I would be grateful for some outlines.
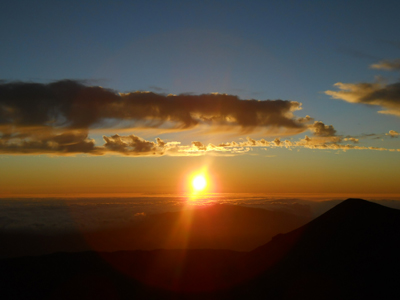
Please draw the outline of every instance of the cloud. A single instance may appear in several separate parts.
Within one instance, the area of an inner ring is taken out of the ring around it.
[[[381,147],[373,147],[359,146],[348,144],[342,144],[338,143],[342,140],[334,141],[325,141],[318,138],[311,138],[307,136],[305,136],[305,138],[298,141],[294,144],[294,146],[312,149],[316,149],[337,150],[341,150],[345,151],[350,150],[366,150],[389,151],[400,151],[400,149],[389,149]]]
[[[305,115],[307,116],[305,117],[298,118],[298,119],[297,121],[301,123],[308,123],[313,121],[314,119],[309,116],[310,115]]]
[[[139,137],[134,135],[124,136],[120,136],[117,134],[110,137],[103,136],[105,143],[103,147],[106,150],[103,152],[117,152],[121,154],[128,155],[136,155],[134,156],[143,155],[161,155],[164,153],[164,149],[165,143],[158,138],[157,143],[145,140]],[[160,146],[160,144],[164,145],[164,146]]]
[[[333,136],[336,134],[336,131],[332,125],[325,125],[323,122],[319,121],[315,121],[314,124],[310,125],[309,128],[313,133],[316,136],[320,136],[324,137]]]
[[[370,66],[372,69],[376,69],[389,70],[389,71],[394,70],[400,70],[400,59],[397,59],[393,60],[384,60]]]
[[[390,130],[389,133],[387,133],[385,134],[393,138],[396,137],[398,137],[400,133],[393,130]]]
[[[359,141],[359,139],[352,137],[347,137],[342,140],[344,141],[351,141],[355,143],[358,143]]]
[[[182,131],[198,127],[208,131],[221,131],[235,133],[258,131],[266,133],[279,132],[283,134],[306,132],[310,117],[298,118],[292,114],[301,108],[301,103],[287,100],[241,100],[237,96],[217,93],[197,95],[167,95],[150,92],[137,92],[123,93],[97,86],[88,86],[83,81],[63,80],[47,84],[26,82],[0,82],[0,153],[47,154],[51,153],[56,154],[86,153],[99,154],[110,152],[133,155],[162,154],[166,145],[159,138],[155,143],[142,140],[134,135],[124,137],[117,135],[105,137],[105,145],[100,147],[95,146],[95,141],[89,138],[90,130],[102,130],[107,131],[120,129],[151,128],[162,131],[169,130]]]
[[[232,142],[228,142],[219,144],[218,146],[223,147],[238,147],[239,145],[237,142],[233,141]]]
[[[321,136],[315,135],[311,137],[307,136],[297,141],[282,140],[278,137],[272,140],[261,139],[257,140],[247,136],[245,141],[238,142],[234,141],[215,145],[211,143],[207,145],[199,141],[194,141],[189,145],[182,145],[178,142],[165,142],[157,138],[155,142],[147,141],[134,135],[126,136],[115,135],[111,137],[104,137],[106,144],[102,147],[98,147],[94,150],[99,154],[119,154],[133,156],[149,155],[156,156],[166,155],[173,156],[196,156],[209,154],[210,155],[234,155],[247,153],[254,148],[258,148],[266,150],[269,148],[285,148],[289,149],[296,148],[302,148],[328,150],[340,150],[344,151],[351,150],[367,150],[390,151],[400,151],[400,149],[391,149],[380,147],[374,147],[360,146],[349,144],[342,144],[342,142],[350,141],[356,144],[359,140],[353,137],[342,138],[341,136]],[[389,131],[395,135],[396,131]]]
[[[264,149],[278,147],[282,148],[284,147],[289,149],[296,148],[321,149],[319,150],[340,150],[344,151],[351,150],[366,150],[389,151],[400,151],[400,149],[391,149],[380,147],[374,147],[360,146],[349,144],[342,144],[343,141],[350,141],[354,143],[358,143],[358,139],[353,137],[349,137],[343,138],[339,136],[314,136],[310,137],[306,135],[305,137],[296,141],[291,141],[287,140],[283,141],[279,138],[275,138],[274,140],[268,141],[264,139],[257,140],[247,137],[247,141],[238,143],[237,142],[225,143],[219,144],[219,146],[227,149],[239,146],[248,148],[259,147]]]
[[[380,106],[385,109],[377,112],[379,113],[400,116],[400,82],[396,82],[391,84],[387,84],[379,80],[372,83],[345,83],[339,82],[334,85],[340,90],[338,91],[329,90],[324,93],[335,99],[340,99],[352,103],[359,103],[369,105]],[[393,70],[400,70],[400,59],[396,59],[394,60],[383,60],[375,64],[369,66],[374,69]]]
[[[275,138],[273,142],[275,145],[276,146],[280,146],[281,142],[279,138]]]
[[[293,115],[294,111],[301,109],[301,103],[292,101],[278,100],[241,100],[236,96],[216,93],[197,95],[165,95],[148,92],[119,93],[115,91],[97,86],[88,86],[79,81],[65,80],[47,84],[15,82],[11,83],[0,83],[0,154],[37,154],[70,155],[82,153],[93,155],[112,154],[130,156],[182,156],[210,154],[215,155],[232,155],[246,153],[257,147],[264,149],[280,147],[291,148],[298,147],[320,149],[372,149],[365,147],[359,147],[339,144],[343,141],[359,142],[357,138],[337,136],[335,128],[320,121],[316,121],[308,115],[300,118]],[[228,132],[245,133],[255,131],[263,131],[268,134],[280,132],[282,135],[298,133],[310,130],[313,135],[295,142],[277,137],[270,141],[262,138],[258,140],[248,137],[244,140],[213,144],[206,144],[197,140],[188,145],[182,145],[180,141],[165,141],[158,136],[152,142],[134,134],[124,135],[103,135],[104,144],[98,145],[89,136],[90,130],[103,130],[107,132],[120,129],[151,128],[162,131],[166,129],[181,130],[188,130],[196,127],[204,127],[207,132],[218,130]],[[359,102],[376,103],[371,98],[383,89],[391,89],[392,93],[384,93],[380,105],[394,102],[395,88],[378,84],[341,84],[342,91],[332,92],[334,96],[350,99],[349,102]],[[392,109],[398,107],[391,104]]]
[[[26,127],[22,129],[17,133],[8,133],[5,129],[0,137],[0,153],[23,154],[64,154],[89,153],[96,154],[95,140],[88,138],[87,132],[77,130],[65,131],[61,133],[56,133],[46,128],[37,127],[37,128]]]
[[[207,150],[207,147],[202,143],[197,141],[193,141],[192,143],[193,147],[197,148],[197,150]]]
[[[400,82],[392,84],[385,84],[380,82],[370,83],[357,83],[353,84],[349,83],[341,83],[339,82],[334,85],[339,88],[339,91],[330,91],[332,90],[325,91],[325,93],[335,99],[340,99],[352,103],[359,103],[369,105],[374,105],[383,107],[386,110],[379,111],[379,113],[400,116]]]
[[[87,86],[78,81],[65,80],[47,84],[17,82],[0,84],[0,123],[18,126],[64,126],[69,128],[84,129],[91,127],[107,127],[111,124],[136,127],[138,121],[144,127],[161,127],[166,124],[177,129],[188,129],[202,124],[210,126],[231,125],[230,130],[237,130],[236,126],[244,130],[275,128],[295,129],[299,131],[307,129],[293,115],[294,111],[301,109],[301,103],[293,101],[281,100],[241,100],[237,96],[224,94],[180,95],[164,95],[151,92],[143,92],[119,93],[115,91],[97,86]]]

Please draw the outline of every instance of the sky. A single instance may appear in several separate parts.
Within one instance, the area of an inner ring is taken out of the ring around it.
[[[132,193],[155,194],[193,192],[190,182],[197,174],[204,174],[208,184],[205,191],[215,193],[322,193],[399,195],[400,157],[400,24],[399,1],[39,1],[4,2],[0,14],[0,163],[0,195],[5,197],[23,195],[77,195]]]

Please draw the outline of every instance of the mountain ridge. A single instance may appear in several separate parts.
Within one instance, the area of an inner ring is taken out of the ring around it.
[[[388,300],[395,291],[395,285],[387,286],[386,282],[392,282],[391,275],[400,280],[400,260],[397,254],[400,243],[400,210],[386,207],[361,199],[347,199],[327,212],[294,231],[276,236],[268,243],[255,249],[247,254],[247,266],[250,270],[247,275],[247,290],[260,291],[267,281],[271,296],[275,292],[282,295],[288,286],[299,284],[299,279],[307,273],[310,281],[320,282],[319,276],[328,277],[331,285],[337,286],[337,290],[331,286],[319,291],[315,294],[316,299],[332,299],[343,298],[346,293],[353,295],[350,299],[377,299],[370,296],[379,297],[379,293],[385,294],[386,289]],[[310,299],[310,295],[314,292],[309,285],[304,299]],[[295,294],[292,299],[303,299],[301,294]],[[381,292],[379,286],[386,286]],[[336,293],[340,290],[340,298]]]

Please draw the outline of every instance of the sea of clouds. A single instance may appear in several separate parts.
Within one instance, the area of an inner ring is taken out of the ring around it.
[[[120,197],[39,198],[0,198],[0,231],[29,231],[46,233],[93,230],[129,226],[141,221],[149,215],[194,208],[198,206],[222,204],[238,205],[261,208],[269,210],[280,210],[307,217],[315,218],[349,197],[343,196],[304,195],[295,197],[288,195],[223,194],[210,194],[195,198],[188,196],[166,195],[158,196]],[[363,197],[363,198],[391,207],[400,209],[400,198],[392,197],[383,198],[382,196],[372,197]]]

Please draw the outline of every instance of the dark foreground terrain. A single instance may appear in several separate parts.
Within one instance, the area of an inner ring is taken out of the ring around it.
[[[309,223],[288,233],[275,236],[270,242],[249,252],[239,252],[227,250],[170,250],[103,252],[58,253],[42,256],[5,259],[0,261],[0,299],[400,299],[400,246],[400,211],[358,199],[348,199]]]

